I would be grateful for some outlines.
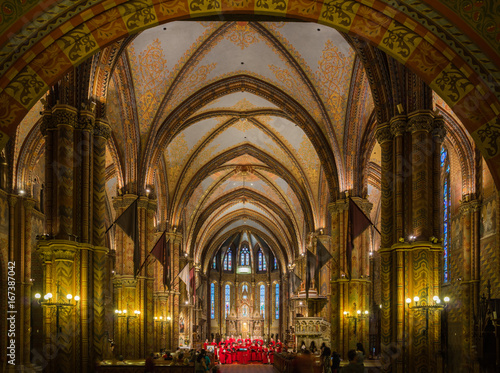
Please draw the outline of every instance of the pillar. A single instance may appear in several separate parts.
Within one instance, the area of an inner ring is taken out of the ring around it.
[[[362,343],[366,349],[369,344],[369,329],[368,325],[369,319],[364,311],[370,311],[369,296],[370,285],[368,261],[369,243],[368,237],[369,233],[368,229],[355,239],[350,271],[348,265],[346,252],[349,218],[348,214],[349,208],[349,198],[344,198],[330,204],[329,209],[332,217],[331,242],[333,261],[334,265],[331,266],[330,278],[331,294],[330,298],[331,320],[331,334],[332,348],[340,354],[343,358],[347,358],[347,352],[351,349],[355,349],[358,342]],[[350,197],[368,216],[372,206],[367,200],[357,197]],[[361,315],[357,315],[357,310],[361,310]],[[347,316],[356,317],[356,319],[347,317]],[[348,311],[349,315],[343,314]],[[349,278],[349,271],[352,277]]]
[[[406,298],[420,297],[422,304],[430,304],[434,295],[440,296],[439,291],[441,268],[442,244],[435,239],[441,236],[440,228],[441,212],[437,197],[441,186],[438,174],[440,148],[444,135],[443,120],[429,111],[416,111],[406,115],[399,115],[393,118],[387,123],[379,125],[376,135],[382,150],[381,247],[379,251],[381,262],[381,277],[382,305],[381,316],[382,366],[385,371],[398,372],[435,371],[439,365],[438,352],[440,348],[440,313],[436,310],[424,311],[410,308],[405,302]]]
[[[462,356],[473,360],[478,357],[470,354],[477,350],[473,336],[475,331],[474,321],[478,311],[479,287],[480,280],[479,275],[479,253],[480,247],[479,236],[480,214],[481,204],[479,200],[471,200],[470,195],[465,195],[462,199],[460,207],[460,221],[462,229],[463,273],[462,281],[460,281],[460,305],[460,317],[462,324],[462,334],[460,338],[462,342]]]

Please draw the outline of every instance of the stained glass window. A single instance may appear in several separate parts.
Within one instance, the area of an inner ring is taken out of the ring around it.
[[[245,266],[249,266],[250,264],[250,253],[248,248],[246,247],[244,247],[241,252],[240,259],[240,261],[241,265]]]
[[[275,305],[276,315],[276,319],[279,319],[279,284],[276,284],[275,289]]]
[[[244,284],[242,287],[242,292],[247,291],[248,293],[248,285]]]
[[[275,270],[278,269],[277,259],[278,258],[274,257],[274,268]]]
[[[217,269],[216,262],[216,257],[214,257],[213,260],[212,267],[213,269]]]
[[[266,271],[267,267],[264,255],[263,254],[262,249],[259,249],[258,254],[258,270],[261,271]]]
[[[232,253],[231,249],[228,249],[224,259],[223,267],[225,271],[231,271],[232,269]]]
[[[450,196],[450,166],[447,152],[444,146],[441,150],[441,166],[443,174],[443,248],[444,252],[443,265],[444,282],[448,282],[450,274],[449,273],[449,246],[450,236],[449,232],[450,228],[450,209],[451,205]]]
[[[260,287],[260,313],[265,319],[265,287],[266,286],[262,285]]]
[[[229,316],[230,310],[230,287],[231,286],[227,285],[225,287],[225,316],[226,318]]]
[[[215,284],[213,283],[212,282],[210,287],[211,301],[211,319],[214,319],[215,317]]]

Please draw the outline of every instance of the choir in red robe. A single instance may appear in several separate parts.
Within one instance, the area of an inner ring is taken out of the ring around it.
[[[282,345],[280,341],[274,342],[272,339],[266,347],[263,340],[251,340],[247,338],[244,340],[240,338],[236,339],[232,336],[216,345],[215,340],[209,345],[214,345],[215,349],[215,354],[221,364],[230,364],[234,363],[243,364],[248,364],[252,362],[255,362],[267,364],[273,364],[274,360],[274,353],[281,353]],[[208,340],[204,343],[204,348],[208,344]]]

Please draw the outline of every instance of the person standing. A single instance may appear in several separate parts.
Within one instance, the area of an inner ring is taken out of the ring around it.
[[[357,362],[357,354],[356,350],[353,349],[348,351],[348,354],[349,364],[343,367],[340,372],[343,373],[363,373],[364,371],[364,365]]]

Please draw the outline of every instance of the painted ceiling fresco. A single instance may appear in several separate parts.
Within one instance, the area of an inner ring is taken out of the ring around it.
[[[147,30],[130,39],[117,61],[107,89],[107,118],[113,131],[106,154],[108,213],[113,216],[112,197],[128,183],[145,179],[144,185],[153,186],[159,202],[158,219],[178,228],[186,238],[188,249],[207,247],[238,229],[248,229],[261,232],[275,248],[302,251],[308,232],[327,229],[331,189],[347,190],[353,185],[357,157],[365,145],[360,143],[364,132],[373,119],[374,104],[368,79],[360,61],[342,34],[331,28],[314,23],[290,22],[190,22],[170,22]],[[14,155],[19,168],[35,160],[26,158],[28,147],[40,149],[44,137],[34,129],[44,105],[38,102],[18,127]],[[372,220],[379,221],[380,187],[372,174],[367,186],[369,201],[373,203]],[[375,172],[380,166],[380,146],[375,143],[368,156]],[[436,107],[458,123],[458,119],[444,101],[435,94],[434,100]],[[325,167],[326,159],[334,165],[335,173]],[[18,185],[26,181],[20,172]],[[324,135],[324,141],[318,142],[318,134]],[[244,86],[227,82],[246,82]]]

